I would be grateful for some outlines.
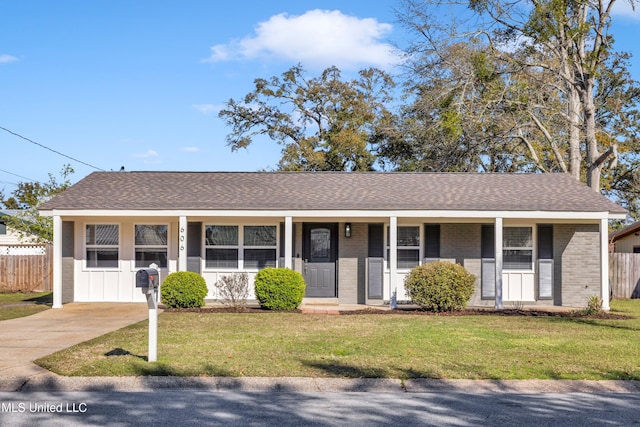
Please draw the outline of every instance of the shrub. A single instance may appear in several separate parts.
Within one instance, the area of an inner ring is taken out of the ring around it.
[[[412,301],[426,310],[438,312],[459,310],[465,307],[474,292],[475,276],[460,265],[449,262],[439,261],[415,267],[406,278],[404,284],[406,290]]]
[[[218,291],[220,301],[225,304],[235,307],[245,306],[249,291],[248,278],[247,273],[236,273],[228,276],[222,276],[215,284],[215,286]]]
[[[589,297],[586,308],[582,310],[585,315],[593,315],[601,313],[603,310],[602,308],[603,302],[602,298],[596,295],[593,295]]]
[[[197,273],[193,272],[175,272],[168,275],[163,282],[161,288],[161,299],[164,304],[171,308],[191,308],[204,306],[204,299],[207,293],[207,286],[203,277]]]
[[[254,284],[256,297],[260,303],[261,307],[273,310],[291,310],[297,308],[301,303],[305,293],[305,289],[306,285],[303,277],[299,272],[286,268],[266,268],[259,271],[255,278]]]

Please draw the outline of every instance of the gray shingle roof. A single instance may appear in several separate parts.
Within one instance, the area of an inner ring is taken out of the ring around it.
[[[624,209],[565,174],[490,174],[444,173],[380,173],[376,172],[356,173],[328,172],[94,172],[42,206],[42,210],[129,210],[344,210],[466,210],[599,212],[626,213]]]

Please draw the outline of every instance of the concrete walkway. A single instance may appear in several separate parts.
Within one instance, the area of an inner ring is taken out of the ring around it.
[[[72,303],[64,305],[62,309],[49,309],[30,316],[2,321],[0,323],[0,390],[14,390],[30,379],[40,375],[51,375],[50,372],[32,363],[36,359],[148,318],[148,308],[146,303]]]

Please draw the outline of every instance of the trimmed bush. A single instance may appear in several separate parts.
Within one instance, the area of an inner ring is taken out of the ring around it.
[[[164,304],[171,308],[195,308],[204,306],[204,299],[207,293],[207,286],[203,277],[197,273],[193,272],[175,272],[168,275],[164,280],[161,287],[161,299]]]
[[[475,276],[460,265],[449,262],[439,261],[415,267],[406,278],[404,284],[407,293],[413,302],[426,310],[435,312],[460,310],[466,306],[474,291]]]
[[[255,291],[255,295],[261,306],[271,310],[291,310],[297,308],[301,303],[305,293],[306,285],[302,274],[293,270],[286,268],[264,268],[257,273],[254,281]]]

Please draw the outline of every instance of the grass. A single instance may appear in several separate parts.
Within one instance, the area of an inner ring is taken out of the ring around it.
[[[183,376],[262,376],[426,378],[513,379],[640,379],[640,299],[612,302],[612,312],[635,317],[625,320],[554,317],[527,317],[490,315],[430,316],[392,314],[381,315],[371,314],[340,316],[291,313],[161,313],[159,320],[158,362],[146,363],[148,325],[144,321],[40,359],[36,363],[61,375],[86,376],[176,375]]]
[[[50,308],[52,301],[52,292],[25,293],[19,292],[17,293],[0,293],[0,321],[16,318],[28,316]]]

